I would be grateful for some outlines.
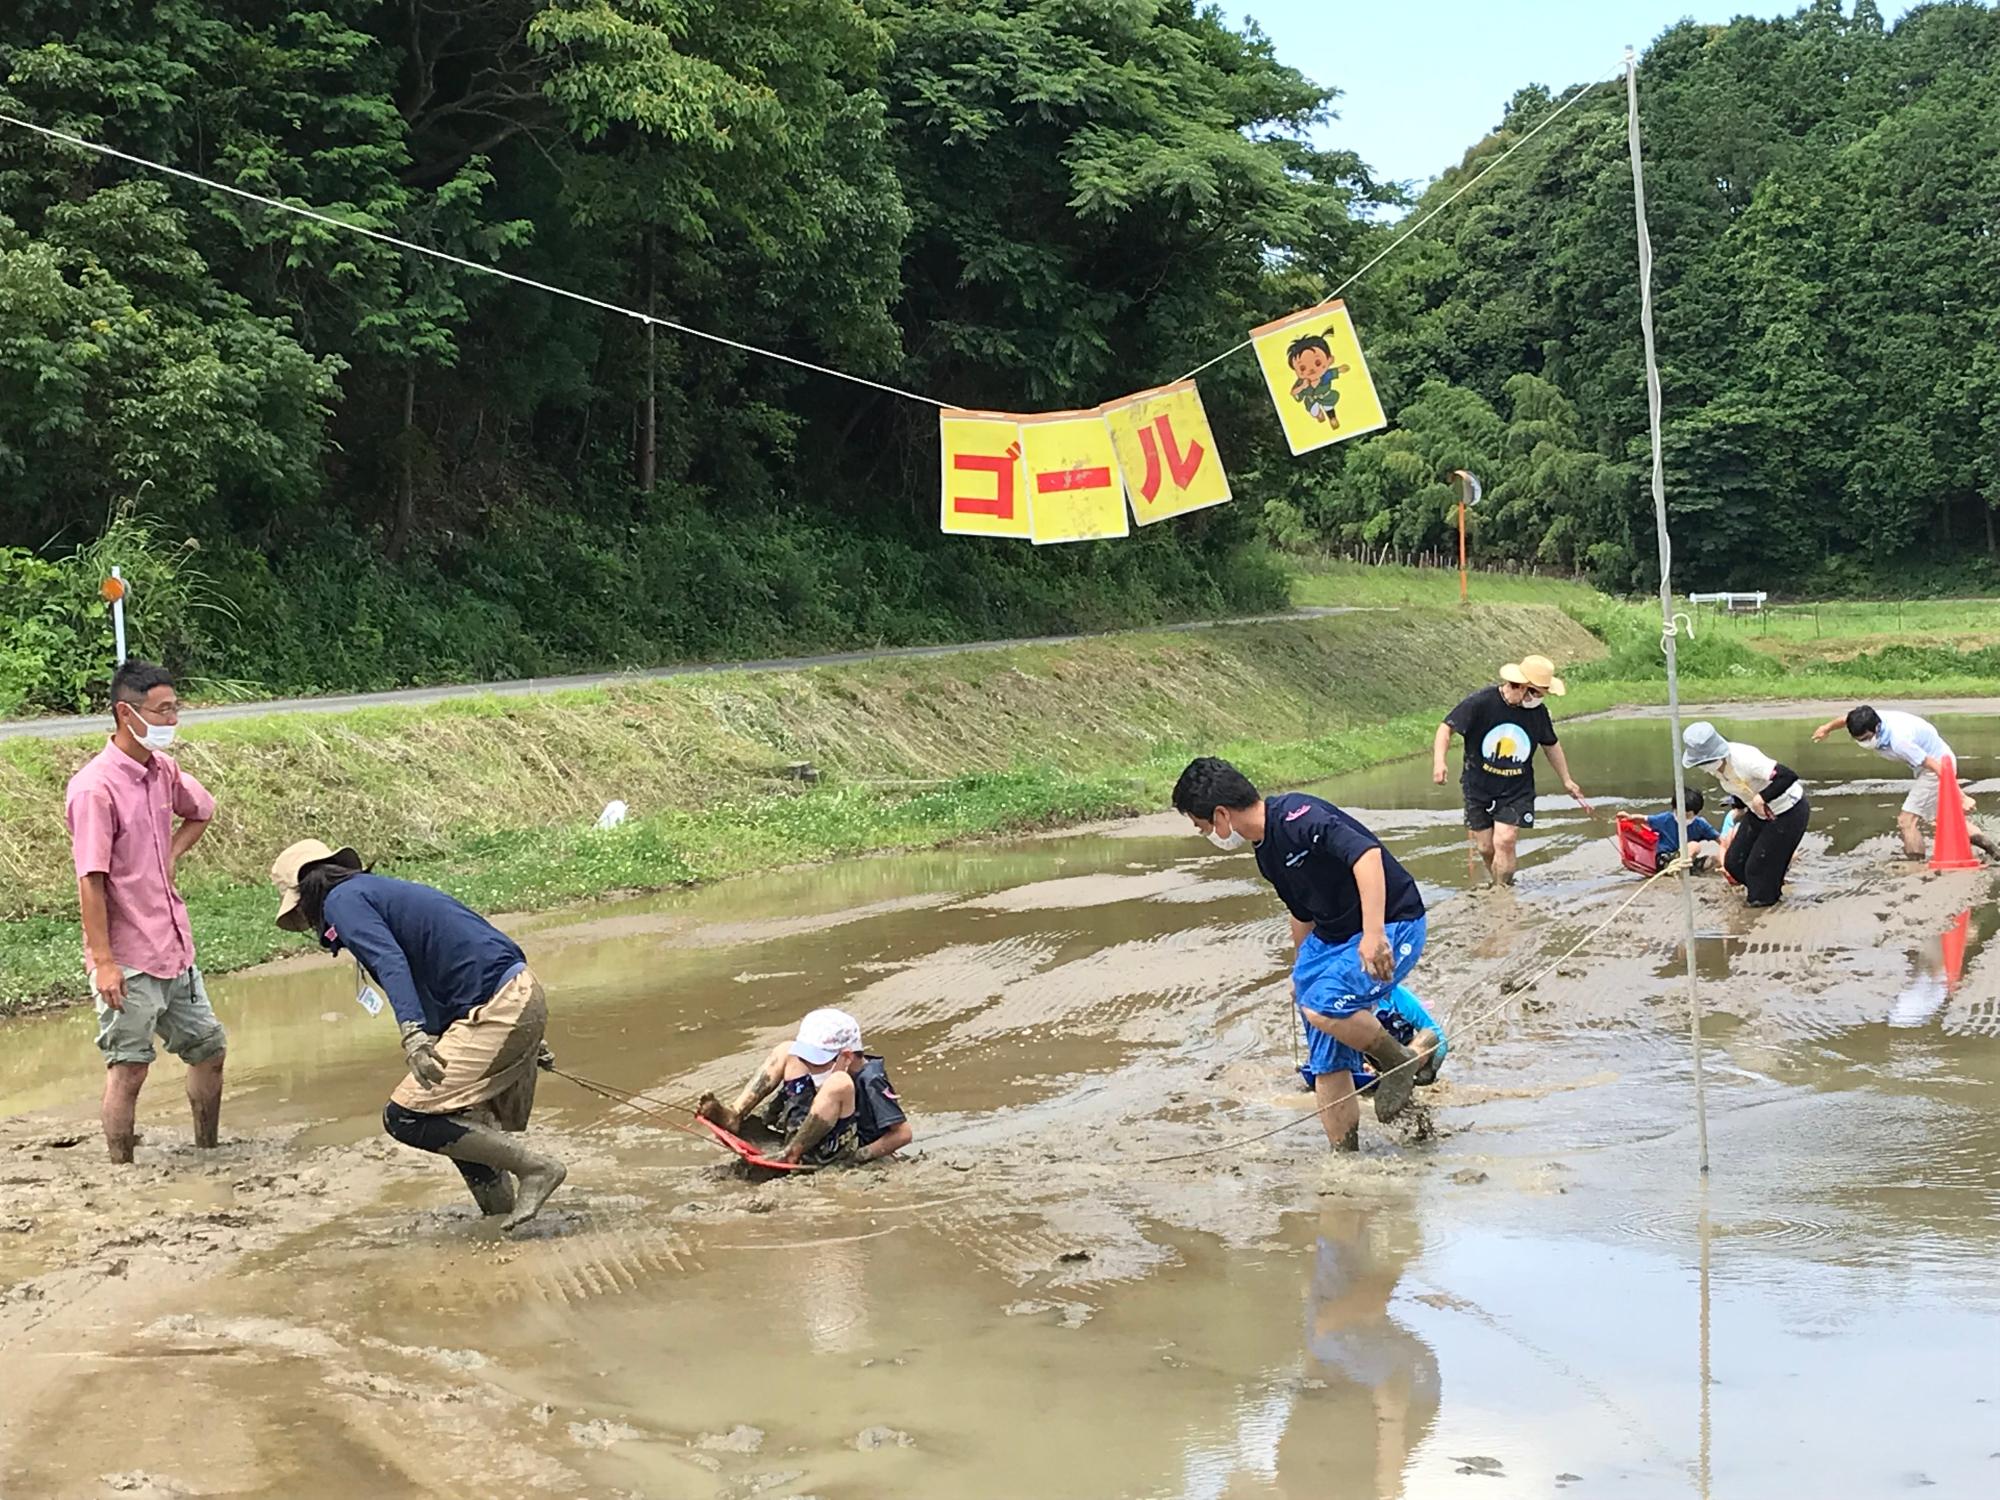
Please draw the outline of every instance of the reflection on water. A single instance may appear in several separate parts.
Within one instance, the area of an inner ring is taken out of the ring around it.
[[[551,1039],[569,1069],[671,1097],[738,1081],[754,1055],[815,1004],[850,1003],[914,1109],[921,1149],[902,1169],[759,1190],[760,1213],[697,1145],[625,1122],[586,1132],[601,1107],[550,1082],[542,1119],[566,1133],[579,1165],[546,1237],[504,1246],[452,1214],[448,1174],[398,1185],[341,1220],[269,1245],[202,1310],[300,1321],[340,1347],[341,1361],[210,1359],[152,1346],[164,1426],[240,1411],[232,1454],[283,1453],[305,1433],[325,1457],[282,1493],[340,1494],[379,1480],[379,1437],[325,1392],[403,1345],[475,1350],[510,1443],[559,1457],[575,1494],[1297,1497],[1575,1494],[1988,1493],[2000,1396],[2000,1111],[2000,967],[1988,961],[2000,919],[1981,876],[1936,877],[1893,860],[1898,783],[1851,746],[1810,744],[1810,722],[1723,723],[1812,781],[1816,814],[1786,906],[1752,917],[1716,880],[1698,882],[1697,968],[1710,1021],[1713,1182],[1695,1177],[1678,899],[1665,882],[1502,1016],[1456,1042],[1430,1146],[1371,1140],[1361,1160],[1327,1164],[1310,1131],[1163,1168],[1147,1160],[1265,1130],[1303,1105],[1289,1084],[1282,925],[1268,891],[1165,815],[1117,831],[802,870],[513,923],[555,1000]],[[1543,797],[1516,892],[1483,892],[1469,876],[1456,786],[1434,787],[1421,757],[1343,780],[1332,794],[1366,814],[1426,885],[1437,918],[1418,988],[1454,1021],[1492,1008],[1499,979],[1554,958],[1635,888],[1611,853],[1609,821]],[[364,1016],[339,965],[310,963],[210,985],[233,1039],[225,1126],[303,1126],[298,1145],[376,1142],[380,1101],[400,1071],[393,1026]],[[0,1470],[23,1493],[68,1493],[119,1433],[115,1381],[82,1361],[24,1406],[27,1435]],[[84,1116],[97,1076],[88,1015],[73,1013],[0,1030],[0,1102]],[[1574,770],[1600,806],[1653,811],[1671,796],[1663,725],[1600,722],[1564,731]],[[1992,730],[1944,720],[1970,775],[2000,752]],[[180,1127],[169,1064],[146,1099],[149,1128]],[[761,1454],[701,1443],[743,1423],[770,1433]],[[284,1466],[245,1459],[237,1493],[270,1492]],[[1828,1432],[1829,1410],[1866,1409],[1867,1441]],[[236,1203],[237,1184],[203,1180],[202,1212]],[[148,1181],[164,1212],[182,1183]],[[572,1415],[603,1444],[563,1439]]]

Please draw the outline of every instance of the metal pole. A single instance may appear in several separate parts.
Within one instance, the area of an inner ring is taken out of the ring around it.
[[[1462,494],[1458,506],[1458,526],[1459,568],[1461,576],[1461,604],[1468,602],[1469,596],[1467,569],[1466,524],[1466,505]]]
[[[110,570],[112,578],[119,581],[119,587],[112,601],[116,664],[122,666],[127,659],[127,640],[121,567],[114,565]]]
[[[1636,53],[1626,48],[1628,139],[1633,183],[1641,294],[1641,325],[1645,363],[1652,463],[1651,486],[1656,522],[1662,616],[1662,642],[1665,654],[1676,817],[1683,855],[1688,848],[1685,776],[1682,764],[1682,730],[1676,658],[1677,629],[1673,611],[1671,573],[1672,550],[1667,521],[1661,429],[1662,395],[1654,340],[1652,279],[1653,255],[1646,215],[1638,99]],[[1699,1169],[1704,1176],[1709,1170],[1702,1021],[1696,965],[1695,917],[1691,879],[1685,866],[1678,876],[1684,911],[1686,974],[1693,1070]]]

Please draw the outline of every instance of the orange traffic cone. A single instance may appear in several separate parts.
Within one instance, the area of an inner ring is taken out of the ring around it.
[[[1981,862],[1973,852],[1953,760],[1947,756],[1942,762],[1933,848],[1930,866],[1933,870],[1963,870],[1979,868]]]
[[[1960,913],[1953,925],[1944,932],[1941,938],[1943,963],[1947,993],[1955,993],[1963,973],[1969,930],[1970,909]]]

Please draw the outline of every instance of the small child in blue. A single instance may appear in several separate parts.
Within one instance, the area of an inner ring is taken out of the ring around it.
[[[1718,844],[1724,835],[1701,816],[1706,802],[1700,790],[1689,787],[1685,792],[1688,817],[1688,833],[1691,846],[1705,843]],[[1679,852],[1679,832],[1675,810],[1669,809],[1649,816],[1645,820],[1658,836],[1657,854],[1663,864]]]
[[[695,1113],[735,1134],[750,1126],[756,1106],[770,1098],[763,1125],[784,1141],[782,1162],[817,1167],[882,1160],[910,1144],[914,1133],[881,1057],[863,1051],[859,1024],[850,1013],[823,1007],[802,1018],[795,1040],[778,1044],[760,1064],[733,1105],[724,1106],[713,1092],[702,1095]]]
[[[1316,797],[1295,793],[1264,799],[1242,773],[1225,761],[1203,756],[1186,767],[1174,791],[1173,803],[1209,841],[1226,850],[1254,843],[1258,868],[1290,911],[1297,953],[1292,978],[1322,1122],[1334,1150],[1358,1150],[1358,1089],[1372,1086],[1377,1120],[1387,1122],[1407,1108],[1417,1084],[1433,1078],[1444,1053],[1442,1038],[1420,1004],[1402,986],[1421,955],[1427,931],[1424,904],[1415,882],[1372,833],[1347,813]]]
[[[1413,1071],[1414,1083],[1421,1087],[1435,1082],[1442,1064],[1449,1054],[1449,1044],[1443,1030],[1413,993],[1399,983],[1376,1009],[1376,1018],[1387,1031],[1406,1047],[1427,1054],[1426,1060]],[[1358,1093],[1367,1093],[1375,1085],[1375,1075],[1365,1067],[1353,1073],[1353,1086]],[[1309,1090],[1315,1089],[1317,1075],[1312,1061],[1299,1065],[1298,1071],[1305,1087]]]

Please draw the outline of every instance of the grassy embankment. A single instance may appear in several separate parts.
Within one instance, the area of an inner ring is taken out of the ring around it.
[[[1691,702],[1755,701],[1785,698],[1966,697],[2000,694],[2000,598],[1779,603],[1758,614],[1727,615],[1707,606],[1693,613],[1694,636],[1678,643],[1683,698]],[[1611,599],[1578,582],[1529,575],[1473,575],[1471,601],[1548,605],[1562,610],[1607,644],[1604,654],[1568,674],[1573,689],[1565,708],[1576,712],[1580,692],[1595,706],[1663,703],[1666,694],[1657,599]],[[1304,567],[1294,578],[1295,604],[1339,603],[1418,608],[1457,606],[1457,572],[1335,563]]]
[[[486,911],[541,908],[615,891],[656,889],[793,863],[952,841],[1157,807],[1190,753],[1225,753],[1268,784],[1303,782],[1423,749],[1442,709],[1511,656],[1537,648],[1564,663],[1572,684],[1565,715],[1662,699],[1657,612],[1557,580],[1476,577],[1473,610],[1460,612],[1455,574],[1334,566],[1299,578],[1298,602],[1394,605],[1397,611],[1190,632],[1161,631],[1041,647],[782,672],[694,677],[524,698],[477,698],[341,714],[244,719],[195,728],[181,757],[220,797],[221,817],[181,873],[206,967],[221,972],[297,946],[271,927],[264,872],[275,849],[305,833],[352,842],[392,872],[440,884]],[[1769,643],[1738,620],[1683,645],[1684,695],[1693,702],[1900,693],[1932,696],[2000,693],[2000,606],[1957,605],[1962,635],[1931,621],[1920,649],[1868,631],[1841,636],[1845,657],[1777,631]],[[0,1012],[78,996],[74,895],[60,813],[62,785],[95,741],[0,740]],[[633,820],[611,833],[592,829],[597,811],[614,796],[632,804]],[[783,779],[783,766],[811,761],[824,776],[813,788]]]
[[[1573,661],[1603,648],[1568,616],[1546,608],[1496,605],[1115,636],[1071,644],[781,672],[691,677],[548,695],[228,721],[191,727],[179,756],[219,797],[218,822],[180,872],[205,966],[220,972],[297,946],[271,926],[266,869],[278,847],[307,833],[354,844],[393,873],[438,883],[484,911],[535,909],[615,891],[659,888],[793,863],[973,837],[1158,807],[1190,753],[1226,753],[1272,784],[1321,777],[1422,748],[1441,709],[1523,649]],[[0,740],[0,1009],[75,997],[80,984],[73,886],[60,810],[64,782],[100,741]],[[591,825],[612,797],[630,803],[632,820],[608,833]],[[821,770],[817,787],[784,780],[783,767],[805,760]]]

